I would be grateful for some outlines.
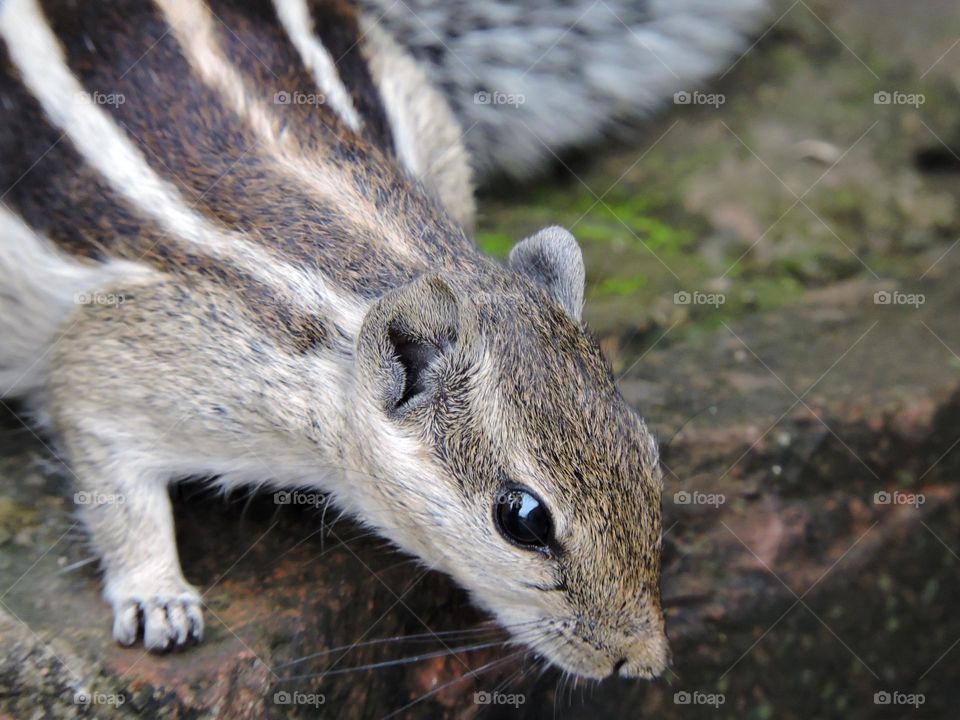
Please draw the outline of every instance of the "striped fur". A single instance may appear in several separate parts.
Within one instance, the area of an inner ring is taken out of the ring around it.
[[[779,5],[773,0],[609,0],[561,2],[554,0],[443,0],[360,0],[422,63],[425,72],[445,94],[468,133],[465,139],[476,174],[484,182],[502,173],[525,179],[555,160],[563,150],[601,141],[612,131],[630,129],[641,119],[671,100],[677,92],[693,92],[712,75],[732,66],[753,32],[768,15],[768,6]]]
[[[338,116],[355,132],[360,131],[362,120],[337,71],[337,61],[320,38],[315,35],[316,27],[310,13],[310,9],[304,0],[275,0],[275,6],[278,17],[291,41],[297,49],[304,64],[312,73],[318,89],[329,99]]]
[[[166,485],[184,476],[212,476],[225,489],[244,484],[314,487],[425,563],[448,572],[503,623],[530,626],[519,639],[566,670],[588,676],[655,676],[668,656],[659,601],[660,517],[656,443],[620,395],[601,353],[582,325],[583,263],[574,239],[556,227],[518,244],[507,267],[480,255],[465,233],[474,212],[464,128],[424,67],[371,15],[342,0],[4,0],[0,13],[0,396],[25,396],[56,433],[81,491],[123,499],[79,508],[103,562],[105,595],[114,608],[114,638],[160,650],[184,645],[202,636],[202,598],[181,576]],[[556,538],[540,552],[520,549],[498,531],[491,509],[505,486],[530,488],[551,509]]]

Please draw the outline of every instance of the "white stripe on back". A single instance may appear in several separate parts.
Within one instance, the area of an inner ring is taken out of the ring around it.
[[[255,135],[261,149],[275,160],[275,168],[292,176],[304,192],[315,192],[332,206],[343,209],[345,215],[356,227],[364,227],[373,236],[383,238],[387,246],[396,254],[416,258],[417,252],[407,241],[405,228],[389,214],[380,212],[369,196],[359,191],[354,183],[333,169],[322,154],[305,149],[292,133],[282,133],[278,130],[282,125],[280,117],[257,96],[257,88],[251,85],[224,53],[217,40],[215,17],[200,0],[156,0],[170,24],[187,60],[202,81],[215,90],[249,127]]]
[[[239,233],[230,232],[212,223],[186,204],[176,188],[155,174],[139,151],[103,108],[91,102],[88,94],[66,64],[62,49],[35,0],[6,0],[0,7],[0,34],[6,42],[10,56],[27,88],[34,94],[52,123],[63,131],[83,158],[107,180],[111,187],[136,207],[157,221],[166,232],[194,246],[208,255],[236,264],[293,305],[315,312],[324,309],[349,332],[357,330],[362,320],[363,304],[349,293],[341,291],[339,295],[330,289],[322,275],[303,271],[285,262]]]
[[[362,126],[362,122],[347,90],[340,78],[333,58],[320,41],[315,37],[313,23],[305,0],[273,0],[277,14],[290,40],[297,50],[304,64],[310,71],[328,103],[342,120],[355,132],[359,132]],[[296,88],[290,88],[291,93]]]

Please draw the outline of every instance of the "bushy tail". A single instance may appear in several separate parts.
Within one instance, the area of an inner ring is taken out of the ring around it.
[[[771,0],[494,0],[362,0],[376,17],[429,68],[435,83],[446,92],[466,131],[465,141],[473,155],[480,180],[497,170],[522,178],[563,149],[592,142],[616,122],[640,117],[680,92],[689,92],[710,75],[722,72],[748,44],[748,38],[768,12]]]

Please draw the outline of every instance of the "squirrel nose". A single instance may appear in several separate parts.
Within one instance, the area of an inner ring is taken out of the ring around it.
[[[668,662],[666,658],[647,659],[631,661],[627,660],[621,660],[617,662],[611,675],[617,674],[621,677],[628,678],[634,678],[653,679],[661,675],[667,667]]]
[[[645,638],[631,647],[628,653],[615,663],[612,674],[617,674],[622,677],[651,679],[659,676],[666,670],[670,662],[670,648],[666,637],[661,628],[661,632]]]
[[[610,677],[619,674],[624,666],[628,663],[628,659],[624,657],[617,661],[614,666],[610,674]]]

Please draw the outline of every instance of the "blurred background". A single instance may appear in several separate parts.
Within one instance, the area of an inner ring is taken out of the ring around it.
[[[487,631],[461,591],[323,508],[323,498],[278,504],[273,496],[211,500],[189,485],[177,491],[179,541],[187,577],[206,590],[208,637],[203,645],[181,656],[155,657],[112,645],[109,613],[70,510],[69,486],[47,448],[8,413],[0,437],[0,628],[0,704],[19,717],[266,717],[794,718],[955,717],[960,701],[960,483],[960,282],[960,9],[954,0],[801,0],[783,3],[757,35],[759,41],[706,87],[684,89],[654,118],[604,145],[558,160],[549,176],[520,186],[501,182],[481,196],[479,244],[502,257],[517,239],[547,224],[567,225],[584,245],[588,276],[586,315],[630,400],[656,430],[662,442],[666,478],[664,588],[675,667],[657,682],[575,683],[526,659],[493,664],[511,653]],[[123,699],[86,708],[74,698],[79,686]]]

